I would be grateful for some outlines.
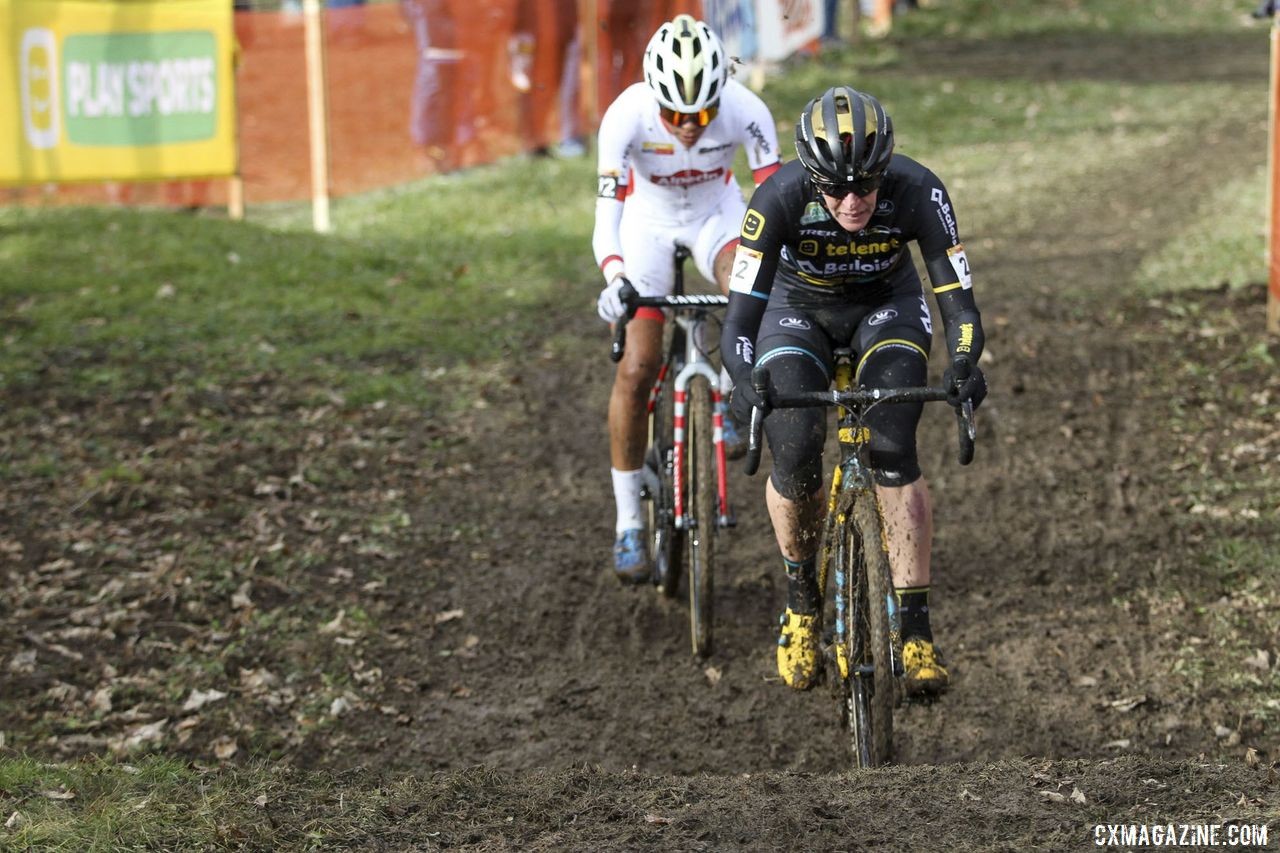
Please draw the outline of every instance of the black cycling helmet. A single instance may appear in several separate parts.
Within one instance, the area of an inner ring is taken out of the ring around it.
[[[807,104],[796,127],[796,154],[818,186],[874,189],[890,162],[894,146],[892,122],[876,98],[846,86],[835,86]]]

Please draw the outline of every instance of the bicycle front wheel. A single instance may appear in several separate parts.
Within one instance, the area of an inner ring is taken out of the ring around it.
[[[844,576],[840,594],[846,597],[846,612],[850,621],[846,652],[851,665],[844,691],[846,711],[855,766],[862,768],[879,766],[890,762],[892,751],[895,680],[892,639],[887,596],[894,594],[882,520],[874,494],[865,492],[843,508],[842,550],[840,566]]]
[[[705,377],[697,376],[689,384],[686,426],[688,443],[688,503],[693,523],[687,531],[688,547],[688,576],[692,649],[695,655],[706,657],[712,650],[713,585],[717,523],[717,471],[715,460],[711,394],[710,385]]]

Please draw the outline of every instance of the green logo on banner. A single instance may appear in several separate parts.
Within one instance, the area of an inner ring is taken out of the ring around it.
[[[76,35],[64,38],[62,78],[63,88],[62,108],[67,138],[74,144],[89,146],[142,146],[207,140],[215,137],[217,98],[217,54],[215,34],[205,31]]]

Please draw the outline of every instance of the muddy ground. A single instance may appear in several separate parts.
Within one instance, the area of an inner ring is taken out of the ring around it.
[[[829,695],[788,691],[773,671],[773,646],[784,583],[763,510],[763,479],[732,475],[738,527],[723,536],[713,656],[690,658],[685,604],[618,585],[606,568],[613,524],[605,439],[606,345],[592,311],[548,309],[549,341],[518,375],[475,376],[474,403],[461,410],[350,409],[268,374],[209,389],[176,378],[118,400],[78,398],[59,377],[94,353],[55,353],[45,376],[6,405],[4,449],[14,465],[0,495],[0,539],[5,748],[56,759],[162,750],[212,767],[261,761],[388,786],[381,833],[352,847],[618,848],[1084,849],[1099,821],[1270,821],[1277,836],[1279,727],[1231,677],[1269,679],[1280,649],[1276,595],[1231,574],[1215,543],[1237,537],[1280,553],[1277,495],[1280,376],[1263,341],[1263,286],[1227,291],[1208,280],[1177,296],[1155,299],[1124,292],[1142,254],[1163,240],[1152,221],[1193,215],[1180,201],[1212,188],[1212,171],[1183,169],[1207,144],[1203,136],[1173,133],[1166,145],[1034,210],[972,211],[965,217],[992,356],[977,462],[957,467],[948,412],[927,415],[921,457],[936,499],[934,626],[956,678],[944,700],[901,709],[895,767],[851,776]],[[1242,43],[1228,39],[1187,52],[1160,42],[1143,63],[1127,52],[1111,73],[1143,75],[1174,56],[1253,86],[1266,75],[1266,56],[1242,59]],[[1209,132],[1217,163],[1261,163],[1259,116],[1218,115]],[[1051,75],[1094,73],[1088,46],[1068,40],[1019,56]],[[919,46],[946,76],[968,55]],[[103,473],[103,458],[133,460],[145,476]],[[435,372],[441,388],[465,372]]]

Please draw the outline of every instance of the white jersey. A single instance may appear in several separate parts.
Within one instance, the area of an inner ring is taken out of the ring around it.
[[[645,83],[635,83],[619,95],[607,110],[601,122],[598,137],[599,187],[593,245],[595,256],[607,280],[625,272],[619,227],[625,202],[628,223],[645,221],[657,228],[687,226],[708,219],[724,208],[728,196],[741,205],[741,192],[732,174],[732,165],[740,145],[754,174],[772,171],[780,161],[780,149],[772,116],[764,102],[746,87],[728,79],[719,102],[719,111],[695,144],[687,149],[662,123],[656,99]]]

